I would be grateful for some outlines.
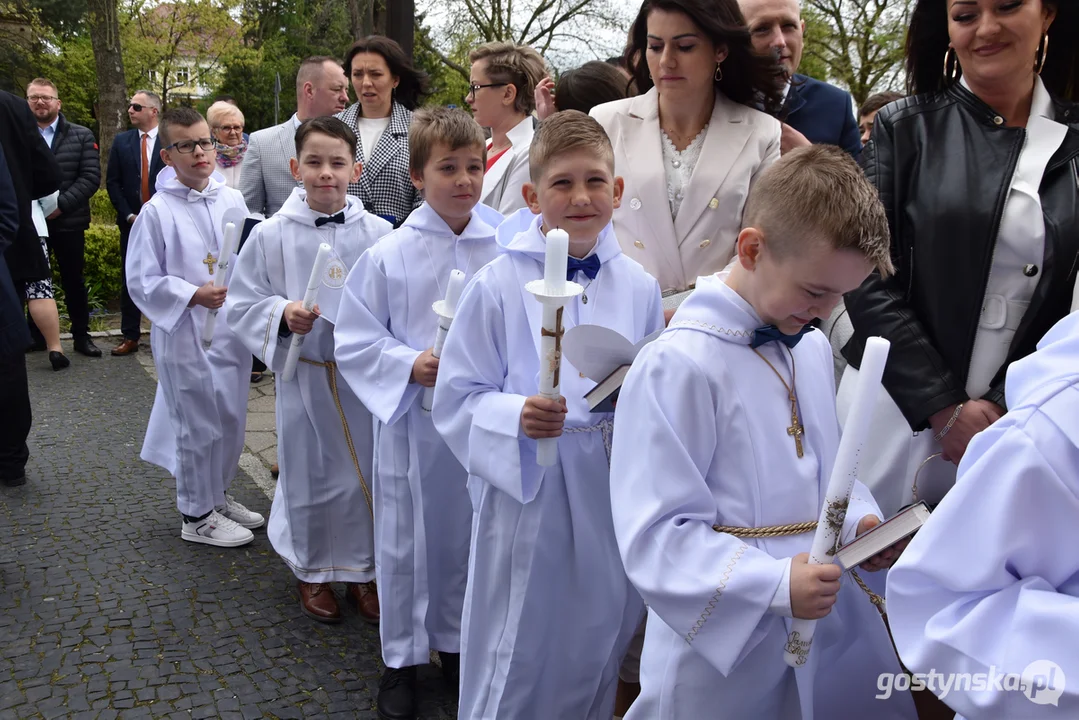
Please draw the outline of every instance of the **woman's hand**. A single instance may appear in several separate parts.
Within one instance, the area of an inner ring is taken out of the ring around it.
[[[1001,417],[1005,413],[1004,409],[994,403],[984,400],[968,400],[963,406],[962,410],[950,429],[940,441],[943,459],[958,465],[962,458],[971,439]],[[946,426],[954,413],[956,405],[952,405],[930,416],[930,424],[934,435],[938,435]]]
[[[555,105],[554,97],[555,83],[550,77],[546,77],[537,84],[534,93],[537,117],[541,121],[558,111]]]

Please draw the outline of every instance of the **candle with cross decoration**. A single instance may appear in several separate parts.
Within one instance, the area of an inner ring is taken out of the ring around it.
[[[539,395],[556,400],[560,398],[560,374],[563,333],[562,316],[565,303],[583,292],[583,286],[567,280],[569,234],[561,229],[551,229],[546,234],[544,278],[526,283],[525,290],[532,294],[543,306],[540,351]],[[544,467],[553,466],[557,460],[557,438],[537,439],[537,463]]]
[[[235,253],[241,228],[234,222],[227,222],[224,227],[222,245],[217,260],[209,252],[206,259],[202,262],[208,266],[209,274],[214,278],[213,283],[216,288],[224,286],[231,256]],[[201,342],[204,349],[209,350],[211,346],[216,324],[216,319],[220,309],[210,309],[203,326]],[[214,269],[215,262],[219,271],[215,276]]]

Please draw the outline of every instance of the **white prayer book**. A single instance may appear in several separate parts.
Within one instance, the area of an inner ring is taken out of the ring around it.
[[[837,551],[835,561],[846,571],[854,568],[874,556],[916,533],[930,517],[930,511],[924,502],[919,502],[903,510],[890,519],[868,531],[851,542],[843,546]]]
[[[578,325],[566,332],[563,347],[564,357],[584,376],[594,381],[598,384],[584,396],[592,412],[614,412],[613,404],[632,363],[642,348],[662,333],[662,328],[634,344],[617,332],[601,325]]]

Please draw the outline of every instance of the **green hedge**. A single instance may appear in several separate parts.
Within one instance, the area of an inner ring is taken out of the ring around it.
[[[90,205],[92,222],[107,225],[116,223],[116,211],[109,198],[107,191],[102,188],[95,192],[90,201]]]

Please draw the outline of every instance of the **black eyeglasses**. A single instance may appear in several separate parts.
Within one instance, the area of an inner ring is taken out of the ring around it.
[[[134,110],[137,112],[141,112],[144,108],[150,107],[137,103],[130,103],[129,108]]]
[[[489,83],[487,84],[473,84],[469,86],[469,92],[465,94],[467,98],[470,95],[474,96],[481,89],[495,87],[504,87],[510,83]]]
[[[186,140],[174,143],[166,147],[165,150],[175,149],[182,154],[186,154],[193,153],[196,146],[207,152],[215,149],[216,145],[215,141],[209,138],[202,138],[198,140]]]

